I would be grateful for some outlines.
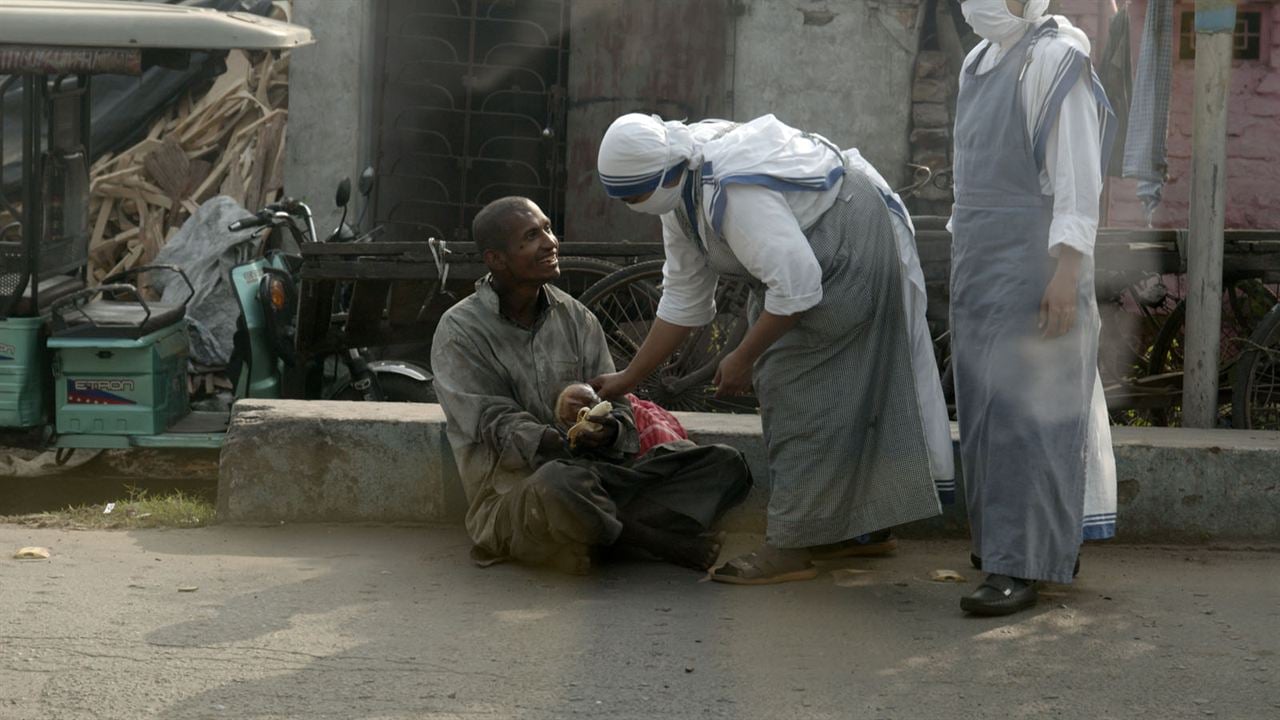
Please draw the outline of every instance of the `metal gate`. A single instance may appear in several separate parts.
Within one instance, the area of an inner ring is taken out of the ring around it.
[[[561,230],[564,204],[565,100],[568,48],[568,0],[384,0],[380,7],[377,60],[380,88],[375,103],[375,162],[380,176],[374,202],[375,217],[386,229],[385,240],[468,239],[472,219],[483,205],[505,195],[523,195],[536,201]]]

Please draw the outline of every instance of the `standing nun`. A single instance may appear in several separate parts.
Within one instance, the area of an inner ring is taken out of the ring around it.
[[[1104,149],[1108,149],[1111,109],[1089,62],[1088,39],[1063,18],[1044,17],[1048,0],[965,0],[960,8],[982,40],[967,57],[961,71],[955,130],[951,329],[962,459],[975,564],[990,573],[976,591],[960,600],[963,611],[998,616],[1033,606],[1037,598],[1035,581],[1071,582],[1082,539],[1108,538],[1114,531],[1114,462],[1097,364],[1098,320],[1092,257],[1097,224]]]
[[[885,528],[939,514],[938,488],[953,490],[953,465],[947,415],[924,314],[924,285],[908,217],[899,199],[856,150],[842,152],[826,139],[791,128],[769,114],[743,125],[715,119],[688,125],[638,113],[617,118],[602,139],[597,168],[607,193],[637,211],[662,216],[665,258],[662,295],[653,327],[627,369],[592,380],[605,396],[621,396],[654,371],[695,328],[709,323],[715,313],[714,292],[721,274],[753,284],[752,325],[740,345],[724,358],[714,379],[720,397],[742,393],[754,385],[759,399],[768,458],[770,495],[766,541],[762,546],[717,568],[711,578],[741,585],[809,579],[818,574],[811,560],[886,550],[892,541]]]

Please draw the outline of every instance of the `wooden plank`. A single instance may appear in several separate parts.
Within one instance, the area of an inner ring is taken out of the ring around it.
[[[183,195],[188,187],[188,178],[190,170],[190,161],[181,146],[171,135],[164,139],[161,145],[146,156],[144,160],[144,168],[155,184],[172,198],[177,198]]]
[[[328,261],[304,262],[300,273],[302,278],[308,280],[359,280],[363,279],[378,280],[431,280],[438,279],[438,274],[434,263],[414,263],[363,260],[359,261]],[[489,271],[484,266],[473,264],[451,266],[449,273],[450,280],[468,280],[473,281],[482,277]]]
[[[401,254],[414,257],[431,257],[431,251],[427,242],[374,242],[354,244],[346,243],[324,243],[307,245],[302,250],[304,256],[368,256]],[[562,256],[637,257],[649,258],[663,256],[663,243],[562,242],[559,251]],[[474,258],[479,255],[474,242],[452,242],[447,244],[451,260],[461,257]]]
[[[297,346],[300,352],[305,354],[315,347],[321,344],[329,333],[331,325],[332,302],[336,284],[326,280],[310,280],[303,275],[299,291],[299,310],[297,330]]]
[[[364,280],[356,282],[352,289],[351,300],[343,332],[351,337],[367,329],[381,324],[383,312],[386,307],[391,282],[384,280]]]
[[[399,281],[392,285],[387,305],[388,313],[388,322],[392,327],[405,326],[415,323],[420,310],[430,294],[435,291],[436,283],[431,281]]]
[[[259,129],[250,172],[250,179],[246,192],[246,209],[255,210],[265,205],[266,186],[274,169],[275,160],[279,152],[285,120],[285,114],[274,114],[272,118]]]
[[[95,224],[94,229],[90,237],[89,247],[91,248],[101,243],[105,236],[106,228],[115,204],[115,200],[108,198],[101,203],[98,215]]]

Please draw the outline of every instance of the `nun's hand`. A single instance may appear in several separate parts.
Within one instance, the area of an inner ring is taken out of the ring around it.
[[[752,362],[735,351],[725,356],[718,367],[713,382],[716,387],[715,397],[722,398],[739,396],[749,391],[752,385]]]
[[[632,382],[625,371],[603,374],[589,380],[588,384],[596,391],[600,398],[611,400],[619,398],[632,391],[637,383]]]
[[[1042,337],[1047,339],[1059,337],[1069,332],[1076,324],[1080,253],[1068,248],[1063,248],[1056,270],[1046,289],[1040,306],[1038,327],[1042,332]]]

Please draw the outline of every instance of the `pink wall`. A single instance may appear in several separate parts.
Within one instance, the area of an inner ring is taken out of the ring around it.
[[[1280,2],[1259,2],[1270,7],[1270,61],[1236,61],[1232,70],[1228,133],[1227,226],[1235,228],[1280,228]],[[1175,70],[1168,136],[1170,182],[1165,186],[1164,201],[1152,221],[1156,227],[1187,227],[1190,187],[1193,82],[1194,62],[1175,59]],[[1135,193],[1135,181],[1112,179],[1106,192],[1107,225],[1115,227],[1146,226],[1145,215]],[[1105,31],[1113,10],[1106,0],[1101,14],[1099,0],[1060,0],[1060,11],[1088,34],[1094,42],[1094,58],[1098,57],[1105,42]],[[1134,72],[1137,68],[1137,58],[1147,0],[1133,0],[1129,5]]]

